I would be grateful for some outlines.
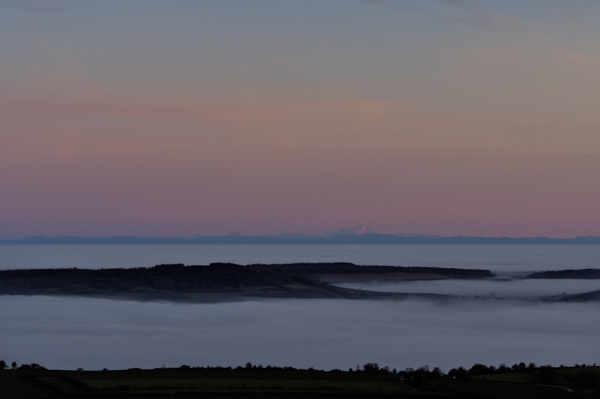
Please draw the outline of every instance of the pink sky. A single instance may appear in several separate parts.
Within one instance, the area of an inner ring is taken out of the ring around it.
[[[226,5],[211,3],[209,13],[223,25],[202,24],[203,13],[190,17],[177,7],[164,11],[173,30],[151,29],[142,22],[153,20],[153,10],[135,20],[136,29],[106,10],[11,10],[0,18],[0,37],[14,37],[0,59],[0,238],[34,235],[174,235],[243,233],[318,232],[364,224],[381,233],[424,233],[446,235],[567,237],[600,234],[600,52],[599,29],[585,18],[585,7],[567,11],[580,23],[570,25],[549,12],[534,21],[524,13],[497,12],[487,26],[435,21],[436,6],[419,16],[358,1],[362,13],[333,16],[329,23],[319,17],[317,9],[270,11],[240,23],[236,2]],[[31,33],[17,23],[33,15],[40,21]],[[88,22],[62,26],[71,11]],[[300,19],[288,27],[276,19],[287,13]],[[361,18],[363,25],[344,25],[345,18]],[[312,32],[301,30],[310,21]],[[338,21],[341,31],[329,29]],[[107,30],[110,23],[119,34]],[[455,12],[473,13],[460,7]]]

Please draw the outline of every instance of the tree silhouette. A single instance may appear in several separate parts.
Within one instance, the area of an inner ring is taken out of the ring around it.
[[[363,367],[363,371],[366,373],[374,373],[379,371],[380,369],[378,364],[376,363],[368,362],[370,363],[366,363]]]

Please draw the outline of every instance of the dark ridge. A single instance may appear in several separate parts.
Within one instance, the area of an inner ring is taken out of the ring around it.
[[[466,269],[431,267],[414,267],[392,266],[361,266],[350,263],[341,262],[337,263],[301,263],[279,264],[251,264],[246,267],[256,270],[296,275],[342,274],[370,274],[403,273],[434,274],[442,276],[465,279],[474,279],[494,277],[492,271],[479,269]]]
[[[594,269],[591,268],[587,269],[569,270],[549,271],[535,272],[528,275],[527,278],[534,279],[600,279],[600,269]]]
[[[388,273],[408,273],[412,275],[427,274],[424,278],[431,278],[431,273],[435,274],[434,278],[484,278],[492,276],[491,271],[483,270],[380,266],[359,266],[349,263],[336,263],[272,265],[257,265],[245,266],[229,263],[214,263],[207,266],[186,266],[182,264],[163,264],[148,268],[108,269],[37,269],[0,271],[0,294],[19,295],[71,295],[128,298],[142,300],[165,299],[199,301],[198,294],[219,293],[229,293],[229,299],[245,297],[296,298],[338,298],[359,299],[388,297],[405,298],[409,294],[396,294],[356,290],[334,286],[320,279],[319,274],[364,274],[370,278]],[[424,295],[433,298],[437,295]]]
[[[171,265],[160,265],[150,268],[106,269],[95,270],[85,269],[40,269],[0,271],[0,294],[15,294],[31,292],[51,292],[56,289],[66,293],[78,293],[93,290],[104,291],[111,290],[132,291],[146,289],[175,292],[231,292],[242,291],[245,287],[264,286],[279,286],[287,284],[303,284],[311,286],[324,286],[318,279],[267,272],[233,264],[212,264],[208,266],[185,266],[181,263]]]

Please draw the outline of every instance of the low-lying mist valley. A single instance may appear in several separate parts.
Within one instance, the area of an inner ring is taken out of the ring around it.
[[[595,253],[580,264],[586,268],[564,268],[579,271],[563,279],[560,273],[540,274],[543,270],[562,270],[554,265],[544,269],[542,264],[534,269],[497,266],[487,273],[485,268],[456,268],[455,248],[430,248],[408,250],[429,251],[429,258],[439,257],[438,270],[431,265],[382,274],[362,272],[326,273],[319,267],[318,280],[304,273],[300,282],[294,281],[294,274],[277,273],[284,281],[274,281],[274,286],[291,285],[287,295],[249,286],[208,293],[209,299],[185,299],[186,293],[165,296],[165,286],[159,289],[163,296],[127,296],[135,287],[129,285],[118,295],[86,292],[86,287],[74,280],[75,291],[51,292],[38,281],[28,287],[22,283],[3,286],[26,290],[0,296],[0,340],[5,343],[2,356],[26,363],[36,362],[52,368],[108,369],[174,367],[182,365],[236,367],[250,361],[255,364],[328,369],[346,369],[371,362],[400,369],[425,365],[436,366],[446,370],[461,365],[531,362],[554,365],[597,362],[600,350],[596,332],[600,331],[599,304],[596,296],[580,298],[580,294],[598,291],[600,286],[594,271]],[[123,266],[129,262],[136,266],[145,249],[139,248],[119,249]],[[153,271],[194,270],[187,265],[139,268],[142,274]],[[45,273],[107,272],[111,269],[87,268],[83,262],[79,268]],[[254,269],[250,267],[221,264],[202,269],[207,270]],[[321,294],[308,296],[302,284],[317,284]],[[538,252],[541,248],[519,248],[520,254],[512,255],[515,262],[528,250]],[[27,267],[0,272],[1,276],[36,268]],[[231,252],[253,252],[261,248],[231,248]],[[485,257],[486,248],[477,248],[476,257]],[[575,251],[570,248],[549,247],[550,251]],[[126,274],[134,273],[134,269],[120,269]],[[494,253],[501,248],[489,248]],[[396,248],[399,254],[406,249]]]
[[[443,303],[419,300],[393,301],[310,299],[268,300],[211,304],[186,304],[40,296],[3,296],[0,316],[5,321],[0,327],[2,342],[11,344],[3,348],[3,357],[27,363],[36,362],[48,367],[72,369],[80,367],[87,369],[175,366],[189,365],[238,366],[250,361],[256,364],[303,367],[336,368],[345,369],[371,361],[397,368],[413,367],[428,364],[448,369],[459,365],[513,363],[523,361],[550,364],[595,363],[600,349],[597,334],[600,328],[598,303],[524,303],[519,301],[497,302],[466,301],[455,303]]]

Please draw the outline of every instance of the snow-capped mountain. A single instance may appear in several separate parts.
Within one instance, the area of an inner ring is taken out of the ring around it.
[[[352,228],[345,228],[338,230],[332,230],[328,231],[323,235],[328,236],[353,235],[379,234],[377,232],[361,224]]]

